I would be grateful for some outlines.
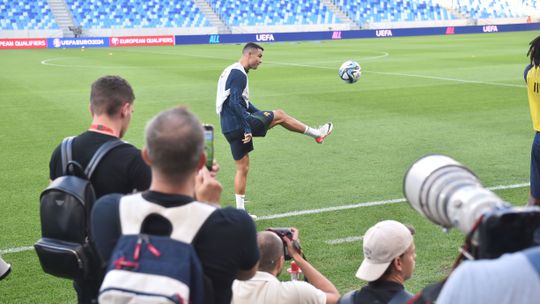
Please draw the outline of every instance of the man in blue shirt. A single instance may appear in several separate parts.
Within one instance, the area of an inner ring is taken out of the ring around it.
[[[437,299],[437,303],[443,304],[450,303],[496,303],[500,304],[521,303],[537,303],[540,298],[540,246],[535,246],[518,252],[504,255],[496,259],[484,260],[466,261],[453,271],[444,285]]]
[[[235,185],[236,203],[237,208],[244,209],[245,194],[249,164],[249,154],[253,149],[253,137],[264,137],[269,129],[279,124],[288,130],[306,135],[315,138],[317,143],[323,143],[324,139],[332,132],[333,126],[330,122],[318,128],[310,127],[289,115],[282,110],[260,111],[249,100],[249,87],[247,73],[252,69],[256,69],[262,63],[263,49],[260,45],[250,42],[245,45],[240,60],[226,68],[221,75],[217,85],[216,111],[220,116],[222,132],[230,144],[233,157],[236,163]]]

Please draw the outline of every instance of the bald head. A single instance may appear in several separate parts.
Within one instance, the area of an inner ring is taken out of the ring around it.
[[[184,107],[177,107],[160,113],[149,122],[146,127],[146,148],[153,168],[157,170],[163,175],[178,181],[183,181],[197,169],[198,161],[203,153],[204,145],[204,138],[202,125],[196,117]]]
[[[257,234],[257,241],[259,249],[260,255],[259,267],[259,271],[263,271],[271,273],[276,267],[278,261],[284,254],[283,242],[275,233],[268,231],[262,231]]]

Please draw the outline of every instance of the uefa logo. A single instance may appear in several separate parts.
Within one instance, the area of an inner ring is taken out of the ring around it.
[[[120,38],[114,37],[112,38],[111,39],[111,44],[114,45],[118,45],[119,39]]]
[[[61,47],[61,40],[59,38],[55,38],[53,41],[53,45],[56,49],[57,48]]]

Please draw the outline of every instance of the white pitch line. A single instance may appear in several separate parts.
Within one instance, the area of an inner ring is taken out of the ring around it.
[[[329,212],[360,208],[365,207],[392,204],[404,202],[407,200],[404,198],[395,199],[376,201],[353,204],[331,207],[315,209],[294,211],[284,213],[265,216],[259,216],[256,221],[291,217],[304,215],[311,214],[317,214]],[[527,187],[531,184],[527,183],[519,183],[521,184],[504,185],[500,185],[486,188],[489,190],[503,190],[519,188]]]
[[[398,198],[400,199],[395,199],[376,201],[353,204],[332,207],[288,212],[284,213],[258,217],[257,221],[274,219],[291,217],[310,214],[317,214],[336,211],[359,208],[372,206],[393,204],[398,203],[405,202],[406,198]],[[521,184],[503,185],[489,187],[486,189],[493,190],[504,190],[528,187],[530,183],[519,183]],[[34,246],[24,246],[22,247],[17,247],[4,249],[0,249],[0,255],[5,254],[34,250]],[[338,244],[346,242],[352,242],[360,240],[362,237],[346,237],[348,238],[327,241],[328,244]]]
[[[528,187],[530,186],[530,183],[520,183],[522,184],[505,185],[501,185],[497,186],[489,187],[487,189],[492,191],[499,190],[506,190],[519,188]]]
[[[22,246],[24,247],[19,247],[9,248],[1,250],[0,251],[0,255],[12,253],[24,252],[25,251],[33,250],[35,248],[32,246]]]
[[[316,209],[295,211],[265,216],[259,216],[256,221],[274,219],[291,217],[310,214],[316,214],[336,211],[366,207],[379,205],[383,205],[399,203],[407,201],[403,198],[395,199],[369,202],[338,206]]]
[[[521,88],[525,88],[525,85],[501,83],[495,82],[489,82],[473,80],[469,80],[453,78],[446,77],[432,76],[412,74],[400,73],[385,72],[381,72],[369,71],[369,73],[379,74],[383,75],[398,76],[412,77],[430,79],[448,81],[458,82],[465,83],[469,83],[486,85],[501,86]]]
[[[368,70],[362,70],[364,72],[383,75],[420,78],[465,83],[509,87],[524,88],[525,85],[512,84],[493,82],[489,82],[474,80],[470,80],[455,78],[403,73],[383,72],[379,72]],[[97,65],[93,66],[81,65],[68,65],[52,63],[54,61],[65,59],[71,57],[60,57],[56,58],[53,58],[42,60],[40,64],[60,67],[93,68],[140,68],[137,66],[101,66]],[[140,53],[146,53],[176,56],[184,56],[198,58],[202,58],[224,60],[223,57],[200,55],[176,53],[151,52],[145,52],[133,50],[122,50],[123,52]],[[269,64],[313,68],[335,70],[335,67],[322,66],[310,64],[291,63],[275,61],[265,61]],[[363,58],[362,62],[374,60],[390,56],[388,52],[381,52],[381,55],[368,57]],[[162,68],[176,68],[166,66]]]
[[[525,88],[525,85],[501,83],[495,82],[490,82],[474,80],[470,80],[454,78],[446,77],[434,76],[414,74],[401,73],[385,72],[379,72],[368,70],[361,70],[364,72],[375,74],[394,76],[409,77],[429,79],[436,80],[449,81],[461,83],[468,83],[486,85],[499,86],[508,87]],[[292,63],[272,61],[267,63],[286,66],[306,67],[309,68],[325,69],[329,69],[333,70],[336,68],[332,67],[320,66],[306,64]]]
[[[363,239],[363,236],[350,236],[352,237],[348,237],[339,239],[329,240],[328,240],[324,242],[330,245],[333,245],[345,243],[356,242]]]

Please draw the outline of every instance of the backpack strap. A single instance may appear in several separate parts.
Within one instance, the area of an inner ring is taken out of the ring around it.
[[[353,304],[353,297],[356,292],[356,290],[352,290],[354,291],[350,291],[345,294],[338,300],[337,304]]]
[[[395,294],[393,298],[387,303],[389,304],[402,304],[407,302],[413,295],[408,292],[404,289],[402,289],[402,290]]]
[[[62,175],[67,175],[67,166],[70,161],[72,161],[72,144],[74,137],[73,136],[64,138],[61,144],[61,153],[62,171]]]
[[[108,141],[98,148],[89,162],[84,172],[89,181],[94,171],[103,157],[109,152],[115,148],[121,145],[125,144],[125,142],[121,140],[118,139],[114,140]]]
[[[164,207],[160,205],[146,201],[143,197],[141,193],[125,196],[120,199],[119,213],[120,217],[120,224],[123,235],[135,235],[141,233],[141,226],[146,217],[151,214],[158,214],[168,219],[173,228],[170,237],[173,239],[187,243],[191,243],[198,232],[207,219],[218,207],[196,201],[177,207]]]

